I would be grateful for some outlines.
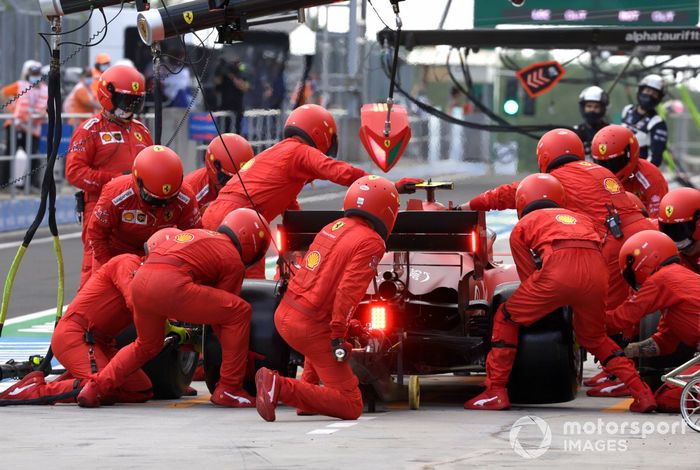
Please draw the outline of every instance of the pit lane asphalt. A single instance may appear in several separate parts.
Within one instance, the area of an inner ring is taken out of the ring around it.
[[[203,382],[194,382],[200,396],[174,401],[155,401],[140,405],[120,405],[91,410],[79,409],[74,405],[0,408],[3,435],[0,468],[24,468],[76,469],[86,466],[103,469],[282,468],[374,468],[447,469],[512,467],[523,468],[619,468],[664,467],[698,469],[698,434],[686,427],[677,415],[639,415],[625,412],[629,399],[588,398],[582,390],[575,402],[538,406],[517,406],[506,412],[464,411],[461,403],[480,391],[481,377],[440,376],[421,379],[421,409],[409,410],[406,402],[387,404],[380,413],[365,413],[359,421],[348,422],[324,417],[297,417],[293,409],[280,406],[275,424],[262,421],[254,410],[232,410],[213,407]],[[45,309],[55,303],[55,263],[50,241],[30,246],[15,284],[9,317]],[[473,195],[501,183],[512,181],[512,177],[472,177],[452,174],[457,190],[438,194],[439,201],[465,201]],[[77,287],[81,252],[80,238],[71,238],[62,242],[66,266],[66,300]],[[310,209],[333,209],[341,207],[342,187],[303,192],[303,207]],[[0,264],[4,277],[17,248],[5,245],[22,239],[22,234],[0,235]],[[598,370],[589,362],[584,376],[593,376]],[[61,227],[62,233],[76,232],[78,227]],[[653,430],[644,438],[637,429]],[[3,381],[0,390],[10,385]],[[37,239],[47,234],[38,232]]]
[[[25,314],[40,311],[56,305],[56,289],[58,278],[55,257],[48,229],[40,229],[37,233],[34,240],[26,252],[15,281],[7,317],[8,319]],[[82,255],[82,243],[79,236],[80,227],[76,225],[59,226],[59,234],[63,237],[61,244],[65,267],[65,303],[68,303],[76,291],[79,280]],[[462,204],[475,195],[496,185],[512,181],[513,176],[472,177],[468,174],[454,174],[438,178],[442,180],[454,180],[456,188],[452,191],[438,191],[437,199],[446,204],[449,199]],[[345,189],[336,185],[327,185],[321,189],[306,188],[300,196],[300,201],[304,209],[315,210],[341,209]],[[25,232],[0,233],[0,272],[4,281]],[[424,194],[417,194],[411,198],[424,198]],[[277,219],[272,225],[279,223]],[[268,256],[275,255],[271,251]],[[407,201],[408,196],[402,198]]]

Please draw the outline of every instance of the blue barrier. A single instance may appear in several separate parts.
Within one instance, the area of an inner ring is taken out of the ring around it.
[[[74,127],[68,124],[64,123],[62,126],[62,134],[60,143],[59,148],[58,155],[65,155],[68,151],[71,138],[73,134]],[[43,123],[41,126],[41,133],[39,142],[39,146],[38,153],[47,153],[47,145],[48,123]]]

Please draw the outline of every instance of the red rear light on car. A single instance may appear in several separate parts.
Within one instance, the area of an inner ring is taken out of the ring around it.
[[[474,253],[478,252],[477,251],[477,239],[478,241],[476,229],[474,230],[468,235],[469,239],[469,252]]]
[[[370,320],[370,325],[371,329],[383,330],[386,329],[387,323],[387,316],[386,307],[382,306],[372,306],[370,311],[371,315]]]

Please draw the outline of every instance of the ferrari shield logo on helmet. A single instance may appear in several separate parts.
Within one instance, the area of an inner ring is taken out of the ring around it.
[[[194,18],[193,12],[190,10],[183,12],[183,18],[188,25],[192,23]]]
[[[164,195],[166,195],[170,193],[171,189],[171,185],[169,184],[165,184],[163,185],[162,186],[162,191]]]
[[[156,145],[152,147],[153,151],[157,152],[161,152],[164,151],[164,147],[159,145]]]
[[[667,218],[670,218],[672,214],[674,209],[672,205],[667,205],[664,210],[664,212]]]
[[[140,88],[140,84],[138,82],[134,81],[131,85],[132,89],[134,92],[138,92]]]
[[[331,231],[335,231],[343,227],[344,226],[344,222],[340,221],[338,222],[337,222],[332,226]]]
[[[599,153],[602,155],[605,155],[607,150],[607,148],[606,144],[602,143],[598,146]]]

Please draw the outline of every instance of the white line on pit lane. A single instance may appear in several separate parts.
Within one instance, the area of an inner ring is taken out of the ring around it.
[[[306,433],[308,435],[329,435],[339,431],[343,429],[352,427],[360,423],[360,421],[367,421],[372,420],[377,418],[374,417],[359,417],[357,421],[349,421],[337,422],[330,424],[327,427],[315,429]]]
[[[59,234],[59,239],[62,240],[73,239],[81,237],[81,232],[74,232],[70,233],[64,234]],[[17,242],[12,242],[0,243],[0,249],[17,248],[23,243],[19,241]],[[31,244],[38,244],[49,243],[53,241],[53,237],[45,237],[31,240]]]

